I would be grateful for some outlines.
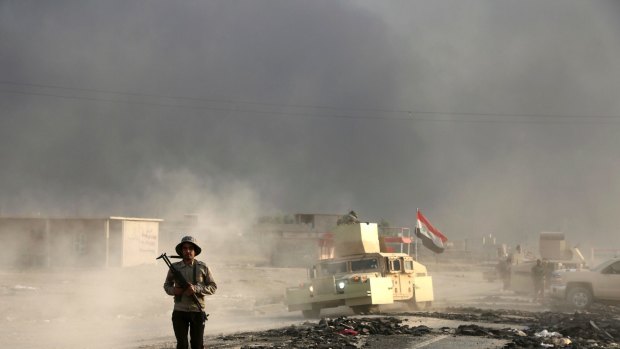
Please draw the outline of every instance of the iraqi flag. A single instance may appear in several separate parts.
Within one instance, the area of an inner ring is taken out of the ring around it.
[[[444,251],[445,247],[444,243],[448,240],[438,229],[434,227],[422,213],[418,209],[417,214],[417,219],[416,236],[422,240],[423,245],[432,251],[436,253],[441,253]]]

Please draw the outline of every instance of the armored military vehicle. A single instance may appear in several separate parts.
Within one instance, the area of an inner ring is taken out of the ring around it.
[[[308,270],[309,279],[297,287],[291,287],[286,289],[286,300],[289,311],[301,311],[305,317],[319,317],[321,309],[348,305],[357,314],[368,314],[378,311],[378,305],[403,302],[415,309],[422,305],[430,306],[433,300],[432,278],[428,273],[425,266],[417,262],[410,256],[404,253],[387,253],[381,251],[376,223],[353,223],[338,225],[334,230],[334,258],[319,260]]]

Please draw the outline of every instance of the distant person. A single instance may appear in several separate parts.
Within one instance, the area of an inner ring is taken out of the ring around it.
[[[360,223],[356,212],[352,210],[348,214],[343,216],[337,221],[337,225],[350,224]]]
[[[550,289],[551,279],[552,281],[554,270],[554,265],[548,260],[543,258],[542,263],[544,271],[544,287],[545,291]]]
[[[174,297],[174,307],[172,315],[173,328],[177,342],[176,349],[189,349],[188,336],[188,329],[192,349],[203,349],[203,340],[206,317],[194,300],[193,295],[195,294],[203,309],[205,309],[205,296],[215,294],[217,287],[210,270],[204,263],[194,258],[201,253],[201,249],[192,236],[185,236],[175,248],[178,255],[182,257],[182,261],[172,264],[172,267],[179,271],[190,285],[185,288],[180,287],[180,282],[176,280],[173,272],[169,269],[163,286],[166,293]]]
[[[532,267],[531,271],[534,288],[534,300],[544,300],[544,281],[546,272],[545,267],[540,259],[537,259],[536,264]]]
[[[509,290],[511,285],[511,274],[512,260],[509,255],[506,259],[500,260],[497,266],[497,270],[500,278],[501,278],[503,283],[503,288],[501,288],[505,291]]]

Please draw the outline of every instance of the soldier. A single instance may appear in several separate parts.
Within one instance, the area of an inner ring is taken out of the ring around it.
[[[534,300],[544,300],[544,287],[545,271],[545,267],[540,259],[537,259],[536,263],[531,270],[534,287]]]
[[[204,263],[194,258],[201,253],[201,249],[192,236],[184,236],[175,249],[178,255],[182,257],[182,261],[172,264],[174,268],[180,272],[189,284],[186,288],[180,287],[180,282],[176,280],[173,272],[169,270],[164,283],[164,290],[169,295],[174,296],[174,307],[172,315],[173,328],[177,342],[176,349],[189,349],[188,340],[188,329],[192,349],[203,349],[203,340],[206,316],[201,309],[205,308],[204,296],[214,294],[217,288],[210,270]],[[194,302],[193,294],[201,304],[201,308]]]
[[[552,278],[553,278],[554,266],[549,260],[544,258],[542,264],[543,264],[544,274],[544,290],[546,291],[550,289],[550,286]]]
[[[359,223],[359,220],[356,212],[352,210],[346,215],[337,220],[337,225],[348,224],[352,224]]]
[[[511,256],[509,256],[505,259],[500,261],[497,266],[497,270],[500,277],[502,279],[503,285],[502,290],[507,291],[511,288],[512,260]]]

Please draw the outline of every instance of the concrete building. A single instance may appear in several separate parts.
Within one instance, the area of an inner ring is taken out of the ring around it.
[[[333,253],[330,234],[341,215],[331,214],[314,214],[298,213],[292,216],[280,217],[264,217],[253,228],[253,238],[261,245],[261,249],[272,266],[293,267],[306,266],[323,256]]]
[[[154,264],[158,255],[159,226],[161,219],[118,217],[88,218],[54,218],[32,217],[0,217],[0,267],[41,267],[45,268],[66,267],[124,267],[145,264]]]

